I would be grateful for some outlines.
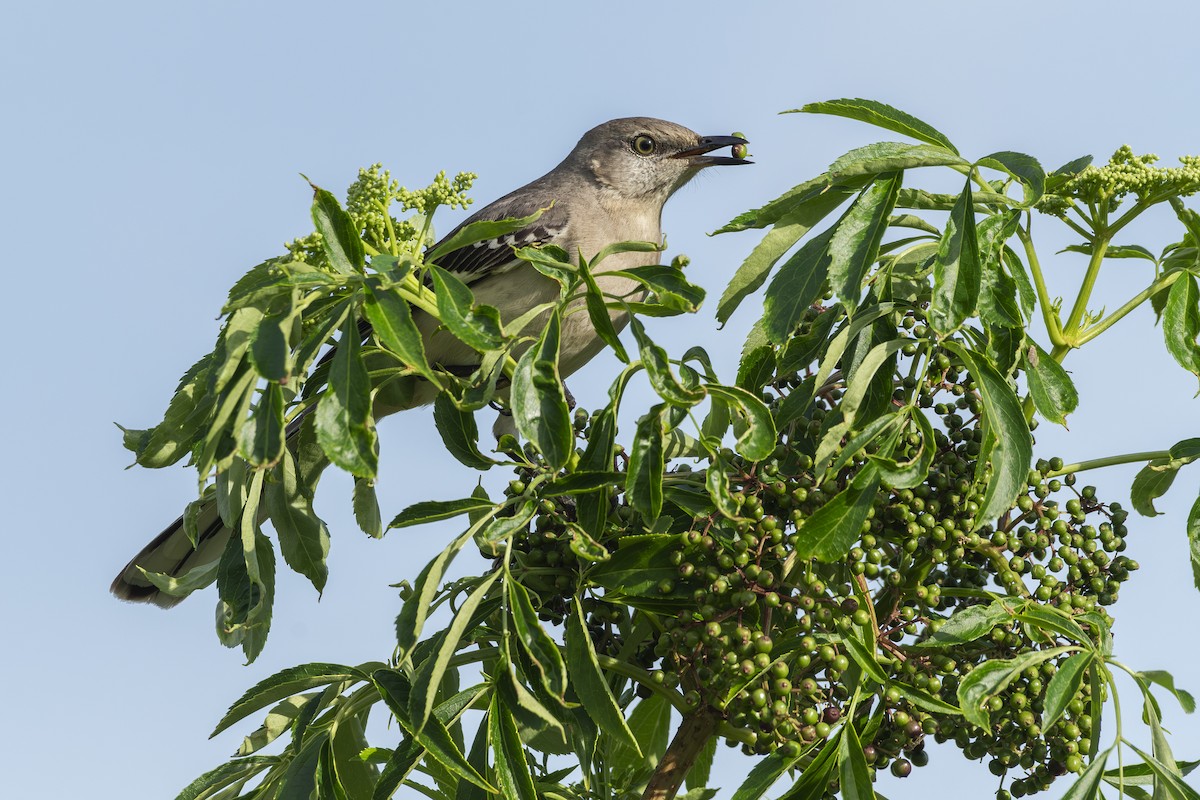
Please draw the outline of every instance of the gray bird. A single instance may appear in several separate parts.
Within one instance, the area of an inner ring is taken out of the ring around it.
[[[608,245],[627,241],[662,242],[661,213],[667,199],[706,166],[751,163],[742,158],[708,155],[714,150],[748,143],[738,136],[703,136],[675,123],[643,116],[611,120],[588,131],[565,159],[549,173],[480,209],[461,224],[526,216],[550,206],[531,226],[497,239],[464,247],[441,258],[438,264],[471,286],[477,303],[494,306],[505,321],[518,317],[532,307],[558,298],[558,284],[512,254],[515,247],[552,244],[589,259]],[[195,548],[184,533],[182,516],[170,525],[132,559],[114,580],[110,590],[121,599],[151,603],[168,609],[183,599],[159,591],[136,568],[176,576],[219,560],[232,531],[222,524],[213,501],[200,511]],[[604,348],[586,313],[567,314],[562,323],[560,369],[564,377],[577,370]],[[449,368],[474,368],[479,354],[440,328],[437,320],[414,309],[414,318],[423,334],[429,362]],[[658,253],[622,253],[607,258],[597,266],[597,280],[603,290],[622,297],[640,289],[633,281],[604,273],[658,262]],[[375,418],[432,402],[437,390],[423,381],[407,397],[374,403]],[[614,311],[611,316],[618,331],[628,322],[625,313]],[[289,440],[293,442],[299,426],[291,427]],[[539,331],[546,319],[531,322]]]

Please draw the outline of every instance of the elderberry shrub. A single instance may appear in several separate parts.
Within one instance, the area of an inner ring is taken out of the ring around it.
[[[731,514],[681,500],[703,496],[707,472],[679,462],[669,469],[663,517],[646,521],[614,490],[604,528],[591,534],[610,555],[620,557],[631,533],[651,532],[658,547],[654,581],[642,586],[624,585],[578,545],[580,533],[575,500],[542,496],[530,530],[514,539],[513,576],[539,598],[539,616],[551,625],[563,623],[573,596],[583,593],[587,625],[597,652],[649,670],[649,682],[680,692],[688,709],[711,711],[737,732],[725,741],[749,754],[816,755],[846,713],[865,672],[847,641],[875,641],[874,668],[887,676],[872,698],[859,700],[854,709],[868,765],[902,778],[929,762],[925,739],[955,743],[970,760],[986,759],[996,775],[1018,771],[1008,790],[1014,798],[1041,791],[1067,771],[1079,773],[1092,746],[1091,688],[1084,681],[1064,714],[1047,729],[1040,723],[1047,686],[1067,654],[1053,655],[1027,668],[985,703],[991,724],[980,728],[952,711],[961,682],[982,664],[1054,647],[1065,641],[1003,613],[972,637],[941,643],[933,637],[955,613],[992,604],[996,596],[1051,605],[1070,614],[1090,636],[1107,635],[1107,611],[1138,564],[1125,556],[1127,511],[1099,499],[1093,486],[1078,487],[1059,458],[1041,459],[1028,476],[1027,492],[997,520],[977,520],[988,468],[979,461],[985,443],[980,388],[950,347],[929,343],[920,309],[896,314],[894,330],[910,338],[887,375],[891,404],[913,403],[934,422],[932,443],[912,430],[901,436],[890,456],[903,463],[932,448],[928,474],[911,488],[878,490],[845,557],[825,561],[805,556],[806,523],[859,476],[879,448],[872,443],[848,457],[832,478],[816,468],[821,442],[841,418],[846,383],[835,375],[822,386],[812,387],[813,364],[788,371],[786,350],[762,395],[777,414],[794,392],[811,392],[812,400],[784,431],[770,457],[754,463],[725,448],[706,467],[725,471],[734,508]],[[812,307],[791,343],[798,348],[845,317],[841,308]],[[528,464],[505,491],[510,498],[529,494],[540,469],[535,451],[519,452],[511,439],[501,443]],[[576,410],[575,431],[585,447],[598,417]],[[614,470],[627,465],[619,446]]]

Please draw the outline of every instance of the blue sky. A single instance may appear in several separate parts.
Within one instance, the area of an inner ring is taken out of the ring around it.
[[[585,129],[614,116],[647,115],[672,119],[704,133],[747,132],[757,165],[706,174],[672,200],[663,219],[670,249],[693,257],[693,277],[715,294],[755,242],[754,235],[707,238],[704,233],[818,172],[848,148],[887,136],[847,121],[776,113],[814,100],[861,96],[889,102],[938,126],[969,156],[1007,149],[1035,154],[1048,169],[1088,152],[1104,158],[1123,142],[1165,158],[1200,151],[1200,74],[1195,61],[1196,6],[1170,2],[1112,3],[522,3],[131,3],[29,3],[8,9],[0,33],[0,226],[6,243],[8,368],[1,399],[7,456],[0,464],[9,568],[1,592],[8,619],[1,675],[8,690],[0,745],[10,797],[166,798],[232,753],[246,730],[206,740],[221,711],[249,685],[284,666],[315,660],[354,663],[388,656],[398,599],[387,584],[411,577],[456,527],[398,530],[379,543],[358,534],[349,515],[349,482],[329,474],[317,506],[333,528],[330,583],[321,602],[296,575],[283,575],[269,648],[250,668],[214,639],[211,591],[169,612],[118,603],[106,593],[113,573],[191,497],[195,480],[187,470],[131,471],[113,420],[140,428],[156,422],[180,373],[211,346],[224,291],[243,271],[307,230],[310,194],[298,173],[339,192],[362,166],[381,160],[408,186],[424,185],[438,170],[479,172],[474,196],[483,204],[552,168]],[[1040,430],[1039,453],[1073,460],[1164,447],[1198,432],[1194,380],[1167,359],[1149,314],[1135,314],[1068,362],[1084,398],[1068,433]],[[1134,667],[1171,669],[1185,687],[1200,690],[1184,523],[1200,474],[1185,471],[1155,520],[1131,519],[1131,553],[1142,565],[1118,605],[1117,652]],[[382,423],[384,516],[418,499],[463,496],[475,478],[441,451],[425,410]],[[986,768],[938,750],[930,767],[878,788],[892,799],[925,796],[954,780],[960,796],[986,796],[996,785]],[[751,314],[746,308],[719,334],[709,305],[695,318],[654,327],[656,337],[677,350],[702,340],[729,376]],[[1141,262],[1121,261],[1103,274],[1096,304],[1113,307],[1148,282]],[[616,363],[602,356],[571,384],[582,405],[595,405]],[[1200,758],[1200,719],[1168,714],[1179,758]],[[1052,292],[1074,294],[1084,261],[1069,253],[1050,260]],[[1153,249],[1178,238],[1177,223],[1164,214],[1129,233]],[[1132,469],[1096,476],[1103,495],[1116,500]],[[736,786],[750,762],[727,757],[716,785]]]

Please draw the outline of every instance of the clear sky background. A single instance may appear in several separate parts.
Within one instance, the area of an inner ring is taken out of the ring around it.
[[[715,297],[758,236],[705,237],[704,233],[818,172],[845,150],[889,135],[845,120],[775,113],[815,100],[861,96],[889,102],[940,127],[969,157],[1007,149],[1035,154],[1049,170],[1085,152],[1104,160],[1122,142],[1165,158],[1200,152],[1200,79],[1195,40],[1200,7],[1185,2],[637,3],[135,3],[12,3],[0,27],[0,199],[7,351],[0,403],[5,457],[0,462],[5,568],[0,597],[6,618],[0,673],[5,691],[0,756],[6,797],[167,798],[230,754],[251,726],[206,740],[222,710],[252,683],[286,666],[311,661],[357,662],[388,657],[398,599],[388,584],[413,576],[457,526],[397,531],[377,543],[357,532],[349,513],[349,481],[329,473],[317,502],[333,531],[331,579],[321,602],[300,578],[282,571],[271,642],[252,667],[215,641],[211,590],[168,613],[115,601],[106,591],[116,569],[178,513],[196,487],[190,470],[131,471],[113,420],[139,428],[156,423],[181,372],[211,346],[225,290],[243,271],[309,230],[309,192],[298,172],[340,193],[362,166],[381,160],[408,186],[424,185],[439,169],[477,171],[476,208],[554,167],[583,131],[611,117],[651,114],[712,134],[746,131],[757,165],[705,174],[668,204],[664,224],[671,250],[692,256],[694,276]],[[1084,398],[1068,433],[1039,429],[1039,453],[1073,460],[1162,447],[1199,432],[1195,380],[1168,360],[1149,313],[1138,313],[1067,362]],[[1129,553],[1142,563],[1117,606],[1117,653],[1135,667],[1170,669],[1185,687],[1200,691],[1196,610],[1183,527],[1200,475],[1184,471],[1155,520],[1132,517]],[[463,497],[476,478],[442,452],[427,410],[383,422],[380,492],[386,518],[417,499]],[[878,788],[892,798],[989,796],[997,783],[984,767],[943,748],[906,782],[884,777]],[[655,326],[655,335],[676,352],[702,341],[729,377],[752,311],[747,306],[718,334],[711,301],[698,316]],[[1148,282],[1146,262],[1117,260],[1103,273],[1096,303],[1112,307]],[[594,407],[615,371],[615,359],[600,357],[570,384],[583,406]],[[1200,719],[1167,712],[1178,758],[1200,758]],[[1053,293],[1075,294],[1084,258],[1069,254],[1048,259]],[[1168,212],[1129,233],[1154,249],[1179,238],[1179,225]],[[727,798],[752,762],[727,756],[716,780]],[[1104,498],[1120,500],[1134,469],[1096,476]],[[1124,694],[1132,725],[1138,705],[1131,686]]]

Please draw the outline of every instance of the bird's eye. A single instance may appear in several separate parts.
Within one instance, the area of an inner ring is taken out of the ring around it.
[[[650,136],[644,135],[639,135],[632,140],[632,146],[635,152],[640,155],[647,156],[653,153],[656,148],[656,142]]]

